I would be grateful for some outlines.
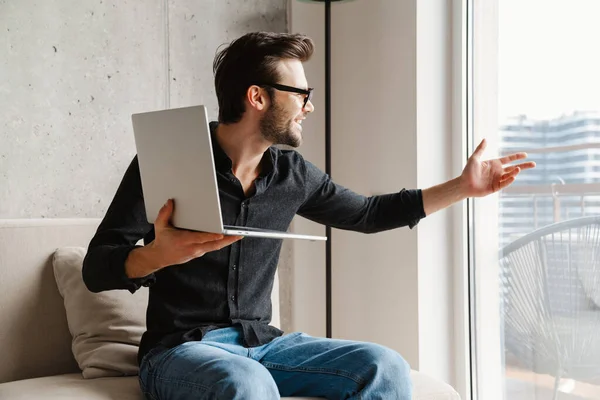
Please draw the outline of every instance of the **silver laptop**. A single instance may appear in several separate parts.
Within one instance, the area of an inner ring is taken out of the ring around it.
[[[189,107],[134,114],[132,119],[141,177],[145,206],[148,222],[154,222],[162,205],[170,198],[175,199],[175,210],[171,222],[176,227],[189,230],[255,237],[286,239],[328,240],[322,236],[305,235],[247,227],[227,226],[223,225],[210,130],[205,106]]]

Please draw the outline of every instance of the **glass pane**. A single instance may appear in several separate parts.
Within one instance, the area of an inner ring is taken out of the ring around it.
[[[579,399],[600,399],[600,220],[594,217],[600,214],[600,52],[597,44],[600,37],[600,0],[499,0],[498,105],[500,152],[504,154],[526,150],[538,168],[523,172],[515,184],[501,193],[499,199],[499,221],[501,329],[505,398],[512,400]]]

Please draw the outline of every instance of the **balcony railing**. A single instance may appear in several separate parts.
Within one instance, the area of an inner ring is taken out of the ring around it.
[[[510,208],[509,202],[503,200],[511,198],[530,198],[533,217],[533,229],[539,228],[541,220],[540,213],[548,210],[548,199],[551,199],[552,222],[557,222],[577,216],[600,213],[600,208],[594,211],[594,207],[600,207],[600,183],[554,183],[550,184],[522,185],[512,185],[500,193],[503,208]],[[520,150],[531,154],[558,153],[600,148],[600,143],[588,143],[561,146],[537,148],[525,148],[521,149],[509,148],[502,149],[503,156]]]
[[[594,211],[593,208],[600,207],[600,183],[568,184],[555,183],[543,185],[527,185],[511,186],[505,189],[501,194],[501,201],[504,207],[511,207],[507,202],[502,202],[502,200],[510,198],[527,198],[531,199],[534,229],[540,228],[540,212],[548,209],[540,204],[547,203],[547,199],[551,199],[553,222],[557,222],[577,216],[582,216],[599,213]]]

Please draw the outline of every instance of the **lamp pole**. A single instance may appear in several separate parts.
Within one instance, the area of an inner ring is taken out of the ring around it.
[[[325,172],[331,177],[331,0],[326,0],[325,3]],[[326,338],[332,338],[332,255],[331,228],[328,224],[326,227],[326,235],[327,239],[326,244]]]
[[[331,3],[336,2],[349,1],[347,0],[299,0],[305,2],[320,3],[324,3],[325,9],[325,19],[324,23],[325,35],[325,171],[331,178],[331,80]],[[326,338],[332,338],[332,256],[331,227],[326,225],[326,235],[327,239],[326,244]]]

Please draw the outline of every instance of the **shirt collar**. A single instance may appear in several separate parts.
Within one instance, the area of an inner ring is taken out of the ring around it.
[[[209,124],[211,135],[212,146],[216,169],[221,172],[230,172],[232,168],[232,162],[220,145],[216,137],[216,130],[218,126],[218,121],[211,121]],[[265,152],[263,157],[264,167],[260,176],[266,176],[276,171],[278,154],[276,147],[270,146]]]

